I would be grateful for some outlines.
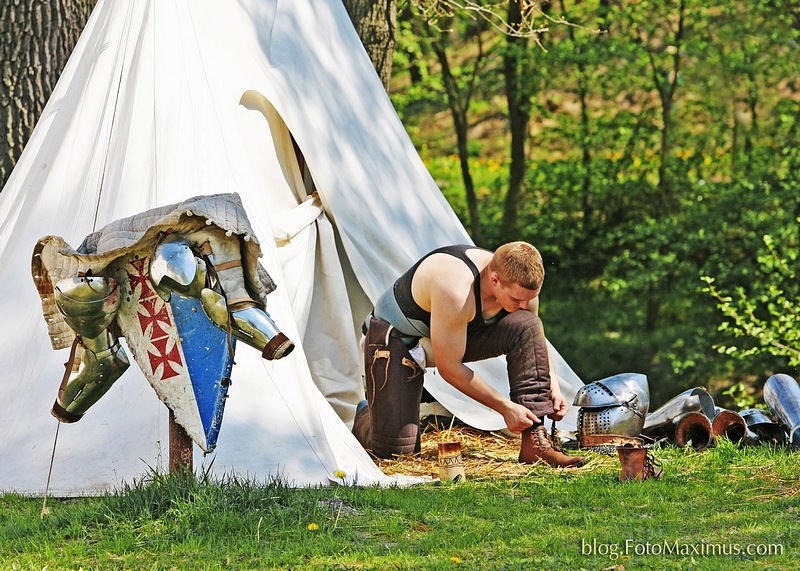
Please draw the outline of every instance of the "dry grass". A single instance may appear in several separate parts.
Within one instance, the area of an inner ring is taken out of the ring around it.
[[[500,432],[491,432],[481,431],[465,425],[440,428],[430,423],[421,434],[421,451],[416,454],[400,456],[386,460],[376,459],[377,464],[385,474],[404,474],[408,475],[438,477],[439,473],[438,458],[438,442],[461,442],[463,462],[467,479],[477,480],[487,478],[512,478],[525,476],[542,469],[552,470],[547,466],[540,464],[522,464],[518,462],[520,443],[520,437]],[[579,471],[592,470],[600,466],[612,464],[618,460],[601,454],[589,454],[590,460],[585,466],[569,471]]]

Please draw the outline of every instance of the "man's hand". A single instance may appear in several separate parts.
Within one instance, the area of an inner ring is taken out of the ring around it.
[[[560,392],[554,393],[556,392],[551,391],[551,398],[553,402],[554,406],[554,412],[547,416],[555,421],[559,421],[563,419],[569,409],[569,405],[568,404]]]
[[[531,411],[525,407],[509,401],[509,405],[502,414],[507,427],[512,432],[518,434],[535,424],[540,423],[540,419]]]

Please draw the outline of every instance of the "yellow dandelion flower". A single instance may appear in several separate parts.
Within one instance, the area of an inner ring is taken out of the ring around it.
[[[346,477],[346,473],[344,471],[340,470],[336,470],[333,475],[337,478],[342,479]]]
[[[314,523],[310,523],[307,527],[308,530],[314,532],[312,531],[317,531],[319,528],[318,524]]]
[[[450,559],[454,564],[459,564],[461,561],[459,557],[455,556],[451,556]]]

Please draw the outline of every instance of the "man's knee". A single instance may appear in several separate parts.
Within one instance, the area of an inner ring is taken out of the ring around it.
[[[544,332],[541,319],[537,315],[527,311],[517,311],[507,316],[497,325],[497,329],[494,334],[502,343],[502,354],[511,357],[517,353],[527,354],[545,344]]]
[[[543,327],[542,322],[539,316],[529,311],[516,311],[502,320],[510,332],[525,336],[529,335],[533,338],[543,337]]]

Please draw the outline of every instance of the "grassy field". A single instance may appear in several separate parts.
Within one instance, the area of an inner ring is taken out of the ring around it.
[[[800,456],[787,450],[764,447],[740,448],[726,441],[702,453],[668,446],[654,450],[664,469],[663,479],[620,483],[618,457],[585,451],[591,462],[579,470],[566,471],[534,466],[483,476],[475,467],[480,458],[467,449],[467,480],[456,484],[436,482],[403,489],[334,487],[294,489],[280,482],[256,483],[231,479],[219,482],[204,481],[203,477],[152,476],[102,498],[48,499],[49,515],[41,517],[42,499],[3,495],[0,516],[0,568],[13,570],[110,569],[152,570],[251,569],[333,570],[562,570],[685,569],[706,570],[795,570],[800,542]]]

